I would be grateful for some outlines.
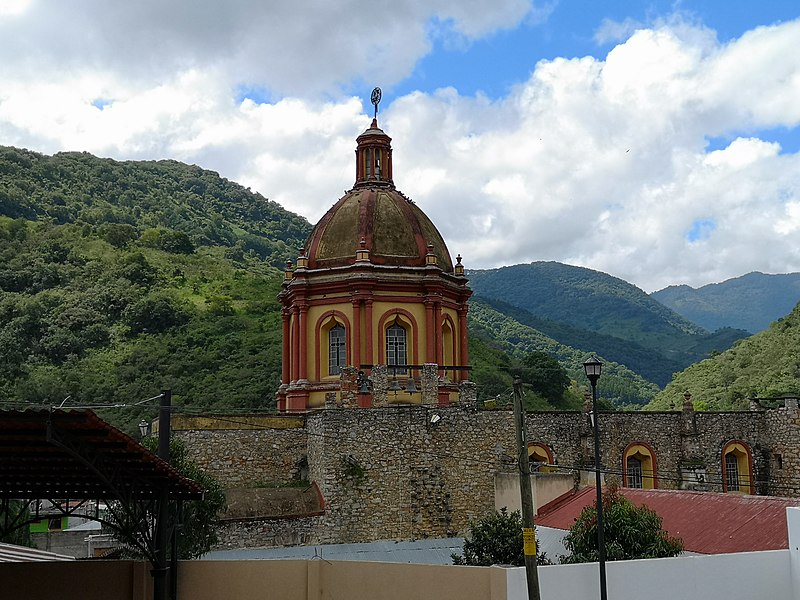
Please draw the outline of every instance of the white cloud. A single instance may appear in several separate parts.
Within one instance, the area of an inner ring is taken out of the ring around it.
[[[607,271],[652,290],[673,283],[703,284],[755,270],[800,270],[800,242],[788,237],[786,195],[800,196],[800,156],[781,153],[777,144],[752,137],[736,139],[724,150],[706,153],[706,138],[750,129],[797,125],[794,81],[800,74],[800,59],[792,49],[800,34],[799,21],[750,34],[726,46],[711,46],[706,31],[692,37],[666,29],[640,30],[601,61],[590,58],[541,62],[529,80],[505,100],[493,104],[449,95],[416,97],[396,102],[389,115],[392,132],[399,119],[404,143],[413,147],[396,150],[399,162],[407,152],[418,162],[434,161],[452,175],[449,185],[431,191],[415,180],[406,182],[398,172],[395,180],[429,212],[469,268],[552,258]],[[686,239],[695,222],[715,223],[699,240]],[[759,57],[766,63],[751,59],[746,70],[733,69],[739,55]]]
[[[151,83],[170,78],[177,72],[211,68],[230,85],[257,86],[276,94],[326,93],[355,79],[378,80],[390,84],[408,75],[416,62],[431,49],[431,35],[453,35],[472,40],[518,24],[532,10],[530,0],[429,0],[423,3],[415,0],[313,0],[302,2],[287,0],[230,0],[223,2],[184,0],[140,0],[129,2],[39,0],[24,6],[14,1],[10,6],[23,6],[13,19],[0,19],[0,76],[29,77],[35,80],[86,67],[114,72],[128,80]]]
[[[409,94],[382,108],[381,125],[393,137],[395,182],[425,210],[469,269],[540,260],[559,260],[605,271],[652,290],[674,283],[704,284],[754,270],[799,271],[800,157],[759,136],[759,130],[800,124],[800,56],[796,51],[800,21],[755,30],[723,46],[709,30],[681,21],[636,30],[604,58],[544,60],[504,98],[466,97],[451,88]],[[305,6],[303,19],[295,18],[296,3],[226,3],[154,3],[103,4],[86,0],[70,4],[34,2],[0,24],[0,142],[44,151],[83,150],[120,159],[175,158],[218,171],[315,221],[353,184],[355,137],[369,125],[360,98],[339,96],[336,85],[355,79],[399,80],[428,49],[431,35],[481,36],[533,16],[528,2],[454,2],[360,2],[332,5]],[[234,88],[242,83],[279,92],[298,92],[269,103],[236,100]],[[724,149],[707,151],[708,138],[733,139]]]

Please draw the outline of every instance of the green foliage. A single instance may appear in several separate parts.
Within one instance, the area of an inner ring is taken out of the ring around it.
[[[555,358],[544,352],[534,351],[525,355],[521,361],[524,368],[521,377],[523,382],[529,386],[533,392],[547,399],[557,407],[561,407],[564,400],[564,395],[570,385],[570,380],[566,371]]]
[[[199,484],[204,490],[203,500],[184,501],[181,519],[181,533],[178,544],[178,559],[194,559],[209,551],[218,540],[215,527],[219,516],[226,510],[226,501],[224,491],[218,482],[188,458],[186,447],[182,441],[173,437],[170,441],[170,465],[183,475]],[[158,453],[158,439],[154,437],[145,438],[143,443],[151,452]],[[131,554],[138,554],[133,545],[128,544],[128,548]],[[127,529],[123,524],[123,532]]]
[[[471,522],[469,526],[469,533],[464,543],[463,555],[451,554],[452,564],[478,566],[505,565],[523,566],[525,562],[522,518],[519,511],[508,512],[505,507],[500,510]],[[537,564],[550,564],[545,553],[537,553]]]
[[[480,386],[484,379],[492,380],[493,390],[499,389],[504,382],[508,384],[497,394],[510,393],[514,367],[521,376],[526,372],[520,363],[526,354],[537,351],[545,353],[556,360],[566,371],[569,378],[585,389],[589,386],[582,366],[588,354],[565,345],[495,309],[481,299],[473,298],[470,303],[469,319],[470,337],[470,359],[474,368],[471,376],[479,386],[479,398],[485,400],[492,396],[484,395]],[[658,391],[658,387],[625,367],[601,357],[604,362],[603,374],[598,389],[600,396],[608,400],[616,407],[639,407],[653,398]],[[579,408],[582,402],[581,394],[569,388],[559,408]],[[508,375],[495,374],[489,378],[487,371],[497,371],[499,366],[508,369]],[[506,353],[505,360],[490,352]],[[478,350],[477,354],[472,354],[473,348]]]
[[[711,331],[727,328],[736,328],[755,333],[764,330],[773,322],[787,315],[800,299],[800,273],[778,274],[766,274],[755,272],[746,275],[695,289],[685,285],[673,286],[654,292],[651,296],[679,314]]]
[[[636,506],[623,496],[616,485],[612,481],[603,494],[603,529],[607,561],[649,558],[675,557],[684,549],[681,539],[671,536],[661,528],[662,520],[660,516],[647,506]],[[564,539],[564,545],[571,554],[559,557],[562,564],[570,563],[594,562],[599,560],[597,538],[597,512],[594,503],[582,511]]]
[[[546,337],[586,354],[595,353],[609,361],[625,366],[658,386],[667,385],[672,374],[703,358],[712,350],[726,350],[735,340],[747,336],[745,331],[729,330],[721,334],[710,334],[659,303],[631,284],[603,273],[553,262],[537,262],[497,269],[469,271],[470,284],[477,297],[519,323],[536,330]],[[638,402],[630,398],[620,403],[627,404]]]
[[[0,537],[0,543],[5,543],[19,546],[34,547],[31,536],[29,523],[30,519],[30,512],[27,506],[20,500],[10,500],[8,503],[8,512],[6,513],[3,506],[0,506],[0,523],[9,523],[14,521],[22,525],[10,531],[4,536]]]
[[[201,409],[272,408],[280,374],[280,314],[276,296],[280,288],[282,266],[302,244],[310,229],[307,221],[209,171],[175,162],[118,162],[72,152],[49,156],[0,146],[0,348],[0,397],[26,404],[58,404],[66,397],[78,404],[128,404],[154,395],[160,389],[173,388],[175,404]],[[153,416],[142,409],[98,410],[105,419],[133,433],[140,418]]]
[[[656,410],[667,410],[682,407],[684,391],[688,391],[693,395],[695,410],[747,410],[749,405],[748,398],[766,398],[798,393],[800,389],[800,356],[796,350],[800,345],[800,304],[788,316],[773,323],[769,328],[735,344],[733,348],[695,364],[675,376],[673,380],[646,408]]]
[[[121,162],[98,158],[86,153],[61,153],[51,156],[0,145],[0,214],[10,218],[50,223],[54,225],[77,224],[118,249],[136,242],[145,247],[157,248],[170,253],[190,254],[202,246],[234,247],[239,241],[246,250],[279,269],[304,241],[310,231],[309,223],[272,202],[212,172],[174,161]],[[24,228],[18,225],[10,233],[14,238],[24,234]]]

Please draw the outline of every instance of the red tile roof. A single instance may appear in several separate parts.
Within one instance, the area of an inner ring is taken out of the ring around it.
[[[676,490],[649,490],[621,488],[621,493],[637,506],[646,505],[663,518],[663,528],[672,535],[682,538],[686,551],[705,554],[713,554],[782,549],[788,548],[788,536],[786,520],[786,507],[800,506],[800,499]],[[536,525],[568,530],[584,508],[595,503],[596,493],[594,487],[587,487],[580,490],[569,492],[541,507],[536,518]]]

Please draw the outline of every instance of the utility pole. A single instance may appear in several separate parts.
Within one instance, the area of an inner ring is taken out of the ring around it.
[[[529,600],[540,600],[540,592],[537,565],[533,504],[525,422],[525,413],[522,403],[522,383],[519,377],[515,377],[513,387],[513,403],[518,454],[518,469],[521,499],[525,564],[528,595]]]
[[[168,586],[167,576],[169,569],[167,559],[168,535],[168,516],[169,494],[168,488],[165,482],[157,500],[158,509],[154,535],[156,562],[153,566],[154,591],[153,596],[154,600],[167,600]],[[159,414],[159,435],[158,456],[166,462],[170,462],[169,450],[171,406],[171,390],[163,390],[161,396]]]

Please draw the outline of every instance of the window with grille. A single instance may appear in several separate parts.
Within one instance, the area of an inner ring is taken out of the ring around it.
[[[643,489],[643,472],[642,461],[635,456],[628,456],[626,463],[627,488],[636,488]]]
[[[727,491],[740,491],[740,478],[738,461],[738,457],[732,452],[725,455],[726,476],[726,481]]]
[[[405,368],[396,368],[407,365],[407,331],[396,322],[388,328],[386,332],[386,356],[390,374],[404,374],[407,372]]]
[[[337,324],[329,330],[329,366],[328,371],[329,375],[337,375],[341,373],[341,368],[346,365],[346,352],[345,329],[341,324]]]

